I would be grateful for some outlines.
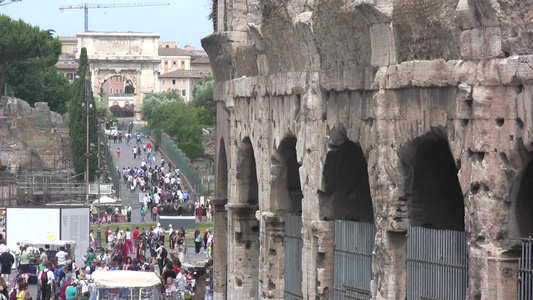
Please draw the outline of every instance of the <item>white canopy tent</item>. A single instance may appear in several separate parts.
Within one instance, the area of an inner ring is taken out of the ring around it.
[[[101,198],[100,196],[100,203],[99,203],[98,199],[93,201],[93,205],[120,205],[122,204],[122,200],[121,199],[117,199],[106,196],[102,196]]]
[[[161,284],[160,280],[155,273],[151,272],[123,271],[120,271],[95,271],[93,274],[93,279],[97,286],[107,288],[145,288],[157,286]]]

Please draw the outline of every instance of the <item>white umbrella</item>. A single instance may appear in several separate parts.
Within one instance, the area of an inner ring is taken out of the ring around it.
[[[121,199],[117,199],[106,196],[102,196],[100,199],[100,204],[102,205],[119,204],[121,203]],[[93,205],[97,205],[99,204],[98,199],[93,202]]]

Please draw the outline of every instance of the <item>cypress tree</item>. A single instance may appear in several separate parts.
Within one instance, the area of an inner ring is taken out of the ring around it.
[[[70,98],[68,109],[70,117],[69,129],[70,133],[72,150],[74,159],[74,166],[76,174],[80,174],[78,179],[83,179],[83,174],[86,170],[86,144],[87,131],[86,116],[87,118],[85,91],[86,87],[86,75],[89,63],[86,48],[82,48],[80,55],[79,64],[77,72],[78,77],[74,81],[72,90],[73,92],[71,100]],[[93,93],[90,91],[89,105],[90,109],[89,114],[89,141],[96,146],[94,152],[98,151],[97,135],[98,133],[97,127],[98,123]],[[97,167],[97,158],[96,154],[91,154],[90,159],[89,175],[92,182],[94,177],[93,174]],[[90,82],[87,84],[90,89]]]

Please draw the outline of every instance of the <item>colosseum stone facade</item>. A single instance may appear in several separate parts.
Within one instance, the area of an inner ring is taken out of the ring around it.
[[[215,299],[518,299],[531,299],[531,277],[518,264],[532,260],[520,247],[531,244],[526,238],[533,234],[533,32],[533,1],[500,0],[214,0],[215,32],[201,41],[211,60],[215,78],[216,129],[215,268]]]

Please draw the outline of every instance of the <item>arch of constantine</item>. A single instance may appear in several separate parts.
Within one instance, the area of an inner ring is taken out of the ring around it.
[[[215,74],[216,136],[215,261],[214,273],[215,299],[486,299],[529,299],[533,294],[525,276],[531,272],[527,250],[533,235],[533,37],[527,15],[533,11],[533,1],[399,0],[351,1],[337,0],[289,1],[219,0],[215,2],[215,33],[202,40]]]
[[[86,47],[88,55],[91,75],[92,89],[98,94],[105,81],[116,75],[122,75],[133,84],[135,91],[135,119],[140,121],[140,110],[145,93],[154,92],[156,86],[158,67],[160,60],[158,54],[158,47],[159,35],[150,33],[120,32],[84,32],[77,34],[79,48]]]

